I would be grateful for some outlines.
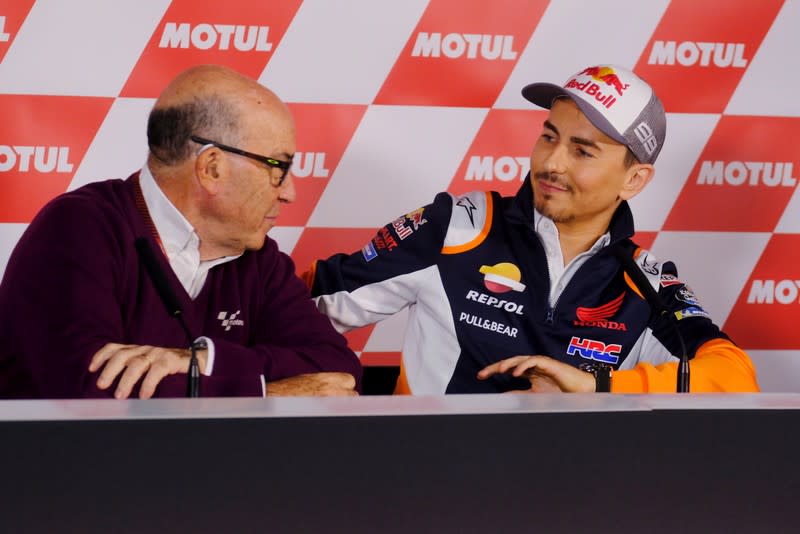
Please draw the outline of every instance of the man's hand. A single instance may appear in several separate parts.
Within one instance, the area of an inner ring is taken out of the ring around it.
[[[305,374],[278,380],[267,383],[266,392],[267,396],[357,396],[358,394],[355,390],[356,381],[350,373],[332,372],[321,372],[319,373]]]
[[[477,376],[480,380],[484,380],[494,375],[502,373],[509,373],[513,376],[527,378],[531,383],[531,389],[526,391],[531,393],[552,392],[595,392],[595,379],[594,375],[567,364],[546,356],[536,355],[531,356],[519,355],[497,362],[482,369]]]
[[[149,346],[108,343],[93,356],[88,371],[93,372],[103,369],[96,383],[99,389],[106,390],[118,376],[122,375],[113,396],[118,399],[128,398],[135,384],[141,380],[139,398],[146,399],[152,397],[158,384],[166,376],[179,373],[188,373],[191,351],[187,349],[178,349]],[[205,369],[207,350],[197,350],[198,364],[201,372]]]

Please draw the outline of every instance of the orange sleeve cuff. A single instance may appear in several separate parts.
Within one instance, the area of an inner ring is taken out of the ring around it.
[[[707,342],[699,348],[690,363],[690,392],[759,392],[754,366],[744,351],[726,339],[718,338]],[[676,392],[677,372],[677,363],[672,362],[656,366],[646,363],[638,364],[634,369],[613,372],[611,391],[615,393],[672,393]]]
[[[612,374],[611,393],[641,393],[647,391],[646,384],[646,375],[639,372],[638,368],[633,369],[613,372]]]

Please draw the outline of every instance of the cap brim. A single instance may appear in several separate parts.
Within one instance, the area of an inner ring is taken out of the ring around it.
[[[622,134],[616,130],[606,118],[590,104],[575,94],[555,84],[541,82],[527,85],[522,90],[523,97],[534,104],[543,108],[550,109],[555,98],[563,96],[571,99],[579,108],[595,127],[616,141],[627,146],[628,142]]]
[[[538,106],[548,109],[551,108],[553,99],[559,96],[570,96],[570,94],[560,86],[552,83],[533,83],[526,86],[522,89],[522,94],[524,98]]]

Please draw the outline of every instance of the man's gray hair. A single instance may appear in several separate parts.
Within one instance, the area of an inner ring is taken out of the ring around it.
[[[192,155],[192,142],[189,136],[196,135],[227,144],[236,144],[240,136],[237,131],[239,114],[235,107],[218,96],[199,97],[189,102],[174,106],[153,109],[149,115],[147,129],[148,144],[150,152],[159,163],[166,165],[177,165]]]

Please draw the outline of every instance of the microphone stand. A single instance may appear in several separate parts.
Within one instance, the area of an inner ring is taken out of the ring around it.
[[[182,315],[182,310],[178,309],[174,309],[171,313],[179,322],[187,337],[191,342],[190,347],[190,357],[187,381],[187,391],[186,396],[190,398],[198,398],[200,390],[199,386],[200,382],[200,375],[198,359],[196,354],[198,350],[206,349],[207,345],[202,341],[192,341],[194,339],[190,332],[186,323]]]
[[[169,315],[173,316],[179,323],[187,338],[190,342],[190,358],[187,382],[187,397],[194,398],[199,397],[200,387],[199,388],[200,378],[199,366],[196,354],[197,350],[207,349],[206,343],[199,341],[195,341],[182,315],[182,310],[180,304],[171,289],[159,265],[152,247],[146,238],[137,238],[134,244],[146,271]]]
[[[190,349],[191,353],[189,365],[187,384],[187,397],[192,398],[198,398],[200,390],[200,375],[199,366],[196,354],[197,349],[206,349],[207,347],[205,343],[201,341],[191,342]]]
[[[674,332],[680,346],[679,360],[676,381],[676,393],[688,393],[690,385],[690,374],[689,359],[684,340],[677,326],[677,319],[667,308],[659,296],[630,255],[623,247],[618,244],[611,247],[613,255],[617,258],[625,273],[627,273],[646,301],[670,326]]]

